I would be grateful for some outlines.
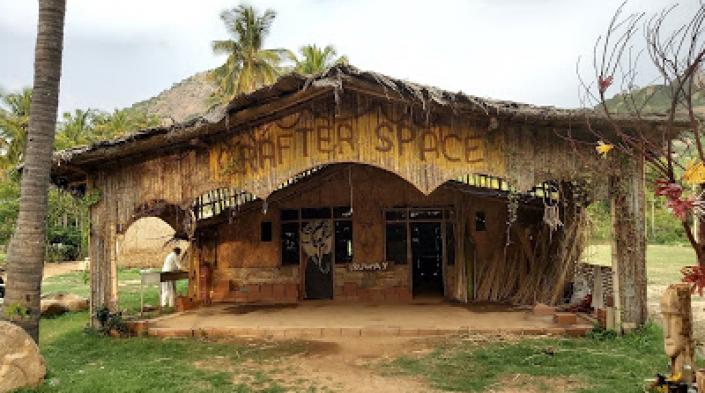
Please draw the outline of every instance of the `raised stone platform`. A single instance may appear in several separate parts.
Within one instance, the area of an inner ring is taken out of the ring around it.
[[[217,305],[156,318],[140,325],[138,330],[152,336],[165,337],[249,337],[280,339],[310,339],[332,337],[391,337],[398,336],[413,337],[474,334],[545,335],[562,335],[581,336],[590,331],[592,326],[587,319],[579,317],[576,324],[568,326],[555,324],[551,315],[537,316],[530,310],[499,306],[459,305],[442,303],[438,304],[339,304],[328,302],[312,302],[295,305],[270,306]]]

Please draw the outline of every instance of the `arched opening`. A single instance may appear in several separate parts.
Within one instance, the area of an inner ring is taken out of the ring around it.
[[[142,204],[136,208],[128,225],[124,227],[116,234],[117,284],[118,305],[120,309],[127,309],[131,312],[140,312],[143,299],[146,311],[156,310],[160,305],[160,297],[161,283],[151,283],[141,286],[143,274],[150,272],[161,272],[165,263],[165,259],[176,246],[182,250],[180,261],[183,270],[189,270],[190,248],[187,232],[190,225],[188,212],[175,205],[162,200],[156,200]],[[176,281],[176,296],[184,296],[188,295],[188,282],[184,280]]]
[[[128,227],[134,222],[145,217],[157,217],[170,226],[174,231],[174,237],[178,239],[188,240],[192,231],[193,217],[191,211],[184,209],[177,205],[164,200],[159,199],[149,201],[138,206],[134,211]],[[124,232],[124,230],[118,232]]]

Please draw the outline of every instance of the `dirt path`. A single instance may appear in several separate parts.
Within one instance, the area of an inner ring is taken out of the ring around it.
[[[83,268],[84,261],[77,261],[75,262],[51,263],[46,263],[44,269],[44,273],[43,277],[47,278],[68,273],[76,271],[81,271]]]
[[[44,271],[43,276],[44,279],[51,277],[60,275],[76,271],[80,271],[83,269],[84,263],[83,261],[77,261],[75,262],[51,263],[45,263]],[[3,271],[0,275],[6,282],[7,278],[7,271]]]
[[[234,384],[244,384],[261,387],[275,383],[287,392],[301,392],[390,393],[438,393],[425,381],[416,377],[384,374],[379,368],[381,364],[402,354],[424,353],[431,350],[434,344],[427,339],[423,340],[407,338],[358,338],[345,340],[341,338],[332,340],[296,341],[290,344],[298,348],[295,355],[279,356],[265,360],[252,360],[235,366],[222,356],[197,362],[194,366],[232,372]],[[267,344],[252,342],[259,348]],[[266,375],[269,381],[262,381],[262,375]]]
[[[341,339],[333,341],[315,341],[309,350],[291,358],[291,364],[295,365],[293,370],[286,370],[286,373],[273,373],[274,377],[281,380],[283,384],[290,385],[298,379],[303,378],[324,391],[366,393],[386,392],[391,393],[427,393],[436,392],[423,379],[410,376],[386,375],[378,367],[394,358],[403,354],[411,355],[429,351],[433,343],[428,340],[417,340],[401,338],[356,338],[347,340]]]
[[[422,356],[432,351],[442,338],[405,338],[401,337],[371,338],[365,338],[322,340],[295,342],[291,345],[304,345],[304,350],[290,356],[281,356],[263,361],[251,361],[235,366],[223,357],[199,361],[194,365],[204,368],[232,372],[235,385],[241,383],[253,386],[265,387],[269,383],[262,379],[262,375],[266,375],[270,384],[274,383],[290,392],[401,393],[442,393],[432,387],[429,382],[421,377],[385,373],[383,365],[400,356]],[[488,392],[497,393],[542,393],[573,392],[585,386],[581,382],[566,378],[552,378],[538,377],[516,374],[502,379],[491,386]],[[261,348],[263,343],[252,343]]]

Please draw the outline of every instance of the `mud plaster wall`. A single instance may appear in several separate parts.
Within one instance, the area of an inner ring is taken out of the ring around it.
[[[373,263],[385,261],[385,230],[384,209],[394,207],[440,207],[455,208],[457,203],[465,203],[467,216],[457,218],[470,229],[469,233],[478,250],[477,258],[487,258],[502,247],[506,205],[503,201],[469,196],[449,188],[439,188],[427,197],[398,176],[370,166],[358,165],[340,165],[333,170],[325,172],[294,186],[292,190],[284,190],[274,194],[269,198],[267,213],[262,212],[261,206],[236,216],[232,221],[217,226],[217,262],[213,279],[215,292],[234,292],[253,284],[299,284],[301,279],[299,266],[280,266],[280,209],[349,206],[351,194],[349,184],[352,180],[353,232],[353,263]],[[380,301],[386,291],[388,298],[404,298],[402,291],[410,292],[410,273],[408,265],[397,265],[384,272],[350,272],[347,264],[338,264],[334,271],[335,298],[351,300],[366,297]],[[456,263],[445,267],[446,295],[450,297],[455,293],[456,271],[463,257],[456,252]],[[273,238],[271,242],[260,242],[260,224],[266,221],[272,222]],[[487,215],[487,231],[475,232],[475,214],[479,210]],[[234,294],[214,293],[216,299],[231,300]],[[371,289],[372,293],[357,293],[361,289]],[[396,288],[397,292],[391,293],[390,288]]]

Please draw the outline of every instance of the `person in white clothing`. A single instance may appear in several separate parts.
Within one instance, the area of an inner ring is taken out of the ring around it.
[[[175,281],[161,282],[161,307],[174,307],[176,292],[176,285]],[[181,269],[180,260],[181,249],[179,247],[175,247],[166,257],[163,265],[162,272],[173,272]]]

